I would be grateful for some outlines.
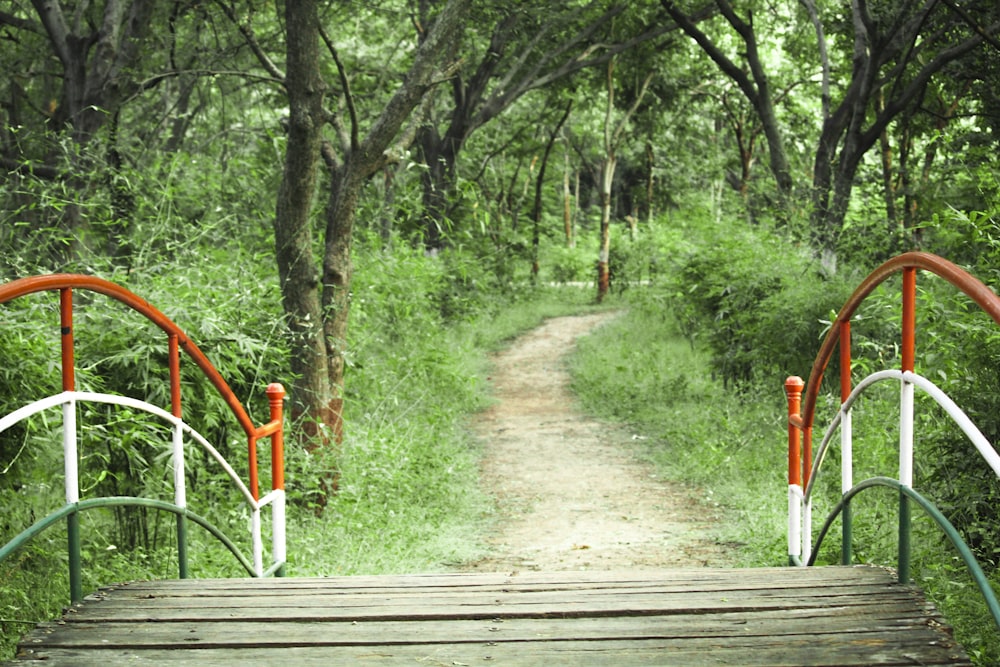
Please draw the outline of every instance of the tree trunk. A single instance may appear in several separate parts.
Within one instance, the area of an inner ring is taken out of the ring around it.
[[[879,138],[883,193],[888,231],[891,236],[897,235],[900,230],[900,225],[896,207],[896,190],[894,186],[892,149],[887,128],[882,131]],[[880,90],[876,100],[878,113],[882,113],[884,109],[884,94]]]
[[[532,251],[532,267],[531,272],[532,280],[536,281],[540,269],[539,263],[540,230],[542,214],[542,197],[545,173],[551,150],[564,124],[569,117],[572,109],[572,99],[567,105],[566,110],[549,136],[539,168],[539,172],[536,179],[534,203],[532,216],[533,222]]]
[[[361,191],[368,179],[386,166],[390,158],[390,147],[411,143],[413,135],[408,133],[398,136],[403,125],[431,87],[448,76],[438,68],[443,56],[450,53],[470,0],[450,0],[435,19],[430,30],[418,47],[411,66],[400,87],[389,101],[363,141],[359,137],[355,126],[350,145],[344,147],[345,159],[332,169],[330,190],[325,214],[326,222],[322,276],[322,326],[317,333],[325,336],[327,355],[324,366],[330,383],[332,401],[328,406],[327,418],[336,433],[342,428],[340,417],[345,377],[345,358],[353,267],[352,258],[352,238],[357,206]]]
[[[652,142],[647,140],[646,145],[646,187],[645,191],[646,205],[646,219],[647,225],[651,226],[654,218],[654,168],[655,164],[654,157],[654,152]]]
[[[570,248],[574,247],[574,241],[572,211],[572,197],[570,187],[570,169],[569,152],[567,148],[564,154],[563,191],[563,212],[564,234],[567,247]]]
[[[601,173],[600,195],[601,207],[600,244],[598,263],[598,283],[597,302],[601,303],[609,291],[610,281],[610,230],[611,208],[611,192],[616,166],[616,159],[613,149],[608,155],[602,166]]]
[[[288,136],[282,180],[279,190],[274,224],[276,257],[283,305],[290,337],[291,370],[295,378],[291,393],[293,416],[305,416],[305,432],[309,437],[323,434],[322,426],[328,423],[328,407],[334,395],[327,366],[328,350],[322,328],[323,319],[320,301],[320,284],[314,256],[310,217],[315,194],[324,114],[323,109],[324,84],[320,75],[316,0],[286,0],[285,19],[288,29],[287,50],[288,68],[286,86],[289,102]]]
[[[610,283],[610,237],[611,195],[617,161],[617,150],[623,139],[623,134],[628,122],[639,107],[655,72],[650,72],[643,81],[629,108],[615,127],[612,123],[615,100],[614,76],[615,60],[610,59],[607,69],[607,103],[604,122],[604,139],[605,159],[602,165],[600,179],[601,213],[601,242],[598,261],[598,287],[597,302],[601,302],[607,294]]]

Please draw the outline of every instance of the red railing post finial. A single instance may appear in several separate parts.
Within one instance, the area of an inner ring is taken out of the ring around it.
[[[788,406],[788,480],[790,485],[802,485],[801,452],[801,417],[800,413],[802,392],[805,385],[804,381],[799,376],[789,376],[784,383]]]
[[[283,403],[286,393],[282,383],[273,383],[268,385],[266,392],[270,407],[270,421],[277,424],[277,428],[271,435],[272,473],[272,490],[284,489],[283,437]]]

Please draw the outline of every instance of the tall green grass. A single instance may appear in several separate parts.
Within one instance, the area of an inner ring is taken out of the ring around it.
[[[572,362],[573,386],[587,410],[604,417],[627,423],[644,437],[644,455],[662,469],[666,477],[695,485],[707,502],[726,508],[725,519],[719,526],[718,540],[730,546],[733,563],[740,566],[771,566],[785,563],[786,442],[782,437],[782,399],[780,384],[771,393],[750,397],[724,389],[711,370],[710,355],[683,337],[670,313],[657,307],[655,301],[639,296],[624,315],[580,341]]]

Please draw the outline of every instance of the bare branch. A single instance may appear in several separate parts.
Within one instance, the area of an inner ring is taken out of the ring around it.
[[[321,144],[321,148],[320,152],[325,164],[331,172],[336,173],[340,171],[343,166],[343,162],[339,155],[336,152],[330,142],[324,140]]]
[[[261,65],[272,77],[281,81],[286,81],[286,76],[273,62],[261,47],[251,26],[238,20],[232,7],[228,5],[221,0],[216,0],[216,4],[221,8],[226,16],[237,28]],[[32,0],[36,2],[43,0]]]
[[[950,48],[943,50],[933,59],[922,67],[917,74],[898,96],[893,99],[886,105],[884,113],[878,117],[863,135],[862,140],[865,145],[872,145],[882,131],[894,117],[898,114],[918,96],[933,76],[941,70],[948,64],[962,57],[984,42],[986,38],[981,34],[977,34]],[[984,28],[985,34],[993,35],[1000,32],[1000,21]]]
[[[705,33],[699,30],[691,19],[677,8],[671,0],[661,0],[661,4],[680,28],[694,40],[727,76],[737,84],[752,104],[758,105],[758,92],[753,83],[743,70],[730,60],[711,40]]]
[[[347,106],[351,124],[350,133],[350,150],[357,150],[360,144],[359,135],[359,121],[349,80],[346,70],[336,48],[322,26],[319,26],[319,33],[327,47],[337,67],[339,77],[342,85],[345,102]]]
[[[959,15],[962,20],[996,50],[1000,50],[1000,41],[991,33],[985,29],[964,9],[951,0],[941,0],[947,7]]]
[[[830,80],[830,72],[831,68],[827,44],[822,22],[820,18],[816,7],[815,0],[800,0],[800,4],[805,8],[813,24],[817,37],[817,42],[821,65],[821,105],[824,119],[829,117],[831,105]]]
[[[0,25],[7,25],[11,27],[41,35],[46,33],[42,27],[33,21],[22,19],[6,12],[0,11]]]
[[[656,72],[652,71],[647,74],[633,103],[627,111],[616,129],[614,133],[613,140],[616,145],[620,143],[621,137],[628,122],[638,109]]]
[[[64,66],[68,66],[72,61],[73,56],[70,52],[67,39],[70,32],[61,8],[58,2],[54,0],[31,0],[40,18],[56,54]]]
[[[387,104],[360,146],[361,160],[372,162],[363,169],[365,177],[378,170],[382,155],[393,141],[403,123],[430,87],[436,83],[438,74],[436,67],[439,55],[457,31],[468,4],[467,0],[451,0],[437,17],[423,42],[418,47],[412,64],[403,83]]]

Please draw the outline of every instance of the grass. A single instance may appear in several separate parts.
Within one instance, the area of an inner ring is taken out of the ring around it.
[[[572,363],[573,385],[587,410],[603,417],[629,423],[633,429],[645,436],[645,456],[660,468],[667,477],[699,486],[708,499],[728,509],[729,520],[720,526],[720,541],[738,546],[735,563],[741,566],[784,565],[785,500],[787,493],[785,446],[783,438],[781,385],[777,383],[773,395],[748,396],[726,392],[712,376],[707,353],[686,341],[679,333],[668,312],[639,305],[579,343],[578,352]]]

